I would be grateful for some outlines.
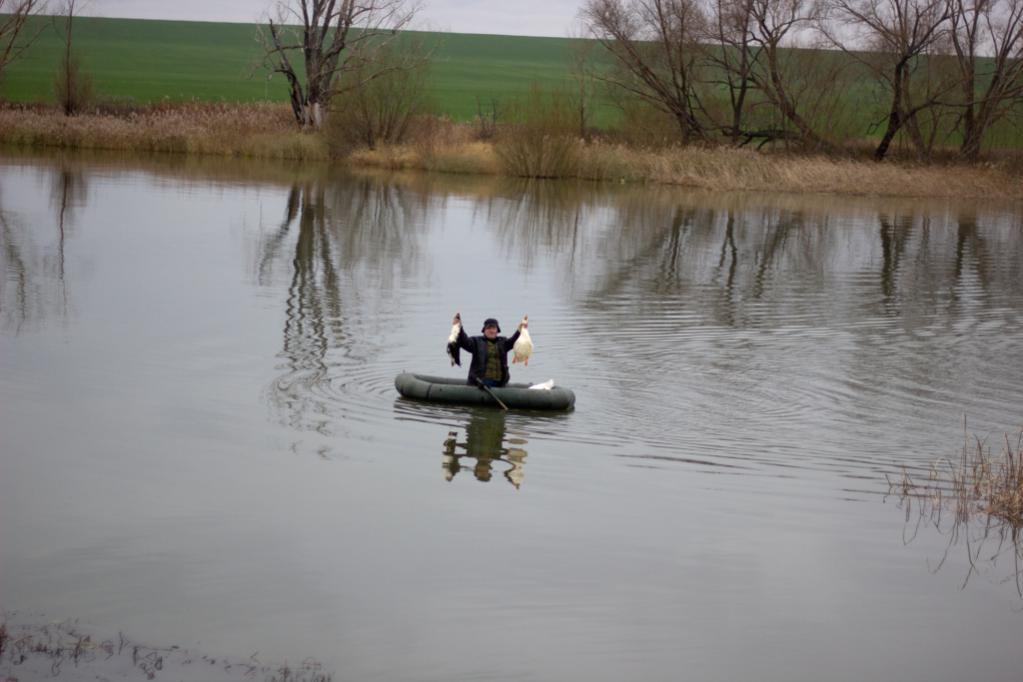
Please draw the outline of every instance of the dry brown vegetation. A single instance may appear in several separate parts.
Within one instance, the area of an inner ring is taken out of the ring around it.
[[[865,153],[852,152],[844,156],[807,155],[781,151],[760,152],[744,148],[697,146],[647,147],[609,137],[581,140],[562,126],[551,127],[541,120],[511,122],[492,140],[479,140],[474,125],[421,115],[411,127],[402,144],[377,144],[375,149],[357,148],[338,160],[352,167],[534,177],[541,176],[624,183],[646,182],[722,191],[773,191],[889,196],[1023,199],[1023,161],[1013,157],[983,163],[898,161],[886,164],[874,164]],[[109,106],[68,118],[52,107],[0,107],[0,143],[13,147],[170,153],[303,161],[331,161],[331,147],[323,134],[298,131],[287,104],[211,104],[189,103],[120,108]],[[556,164],[535,150],[557,149]]]
[[[1009,160],[984,164],[952,163],[945,165],[904,162],[881,165],[862,158],[780,153],[770,154],[735,148],[672,147],[661,149],[643,149],[612,142],[597,141],[589,142],[575,141],[574,163],[554,177],[617,182],[648,182],[720,191],[771,191],[885,196],[1023,199],[1023,184],[1017,161]],[[494,144],[483,142],[463,142],[427,150],[414,144],[357,151],[350,156],[352,165],[397,170],[428,170],[450,172],[489,173],[529,176],[547,174],[509,173]]]
[[[23,107],[9,106],[0,108],[0,143],[27,147],[201,154],[280,159],[326,159],[327,151],[317,137],[304,134],[295,127],[290,110],[283,104],[231,104],[185,103],[139,107],[123,107],[112,106],[96,108],[68,118],[55,108],[37,106]]]
[[[1011,527],[1015,532],[1023,527],[1023,432],[1014,445],[1006,435],[1001,453],[997,454],[979,438],[970,446],[964,446],[959,460],[943,460],[933,464],[923,477],[914,477],[908,472],[903,472],[902,478],[897,481],[888,480],[891,490],[905,499],[911,498],[918,501],[925,514],[938,516],[951,510],[956,522],[964,523],[979,515],[992,518]]]
[[[941,460],[917,475],[904,471],[898,479],[889,478],[889,494],[897,496],[906,513],[906,522],[911,522],[914,505],[916,512],[916,529],[926,522],[950,537],[945,556],[936,567],[940,569],[953,545],[964,542],[969,563],[963,586],[979,571],[981,563],[995,564],[1003,554],[1011,554],[1012,573],[1006,580],[1015,583],[1018,594],[1023,598],[1023,543],[1019,534],[1023,528],[1023,431],[1013,443],[1007,436],[998,453],[979,438],[965,445],[958,459]]]

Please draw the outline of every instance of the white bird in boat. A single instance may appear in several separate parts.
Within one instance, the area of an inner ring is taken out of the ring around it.
[[[533,350],[534,346],[528,331],[528,316],[525,316],[519,326],[520,335],[513,346],[513,363],[523,362],[528,367],[528,362]]]

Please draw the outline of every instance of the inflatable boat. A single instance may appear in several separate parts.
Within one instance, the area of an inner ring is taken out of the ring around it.
[[[475,386],[469,386],[463,378],[436,377],[412,373],[401,373],[395,379],[395,387],[400,394],[407,398],[439,403],[470,405],[486,405],[497,406],[495,399],[488,391]],[[505,386],[490,389],[508,408],[530,410],[568,410],[574,406],[575,394],[569,389],[558,386],[548,389],[531,389],[528,384],[510,383]]]

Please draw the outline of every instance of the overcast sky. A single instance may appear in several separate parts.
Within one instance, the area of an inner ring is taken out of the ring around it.
[[[582,0],[422,0],[422,9],[415,28],[442,31],[523,35],[541,35],[563,37],[577,30],[576,16]],[[255,22],[260,20],[275,3],[270,0],[127,0],[87,0],[84,13],[96,16],[213,21]]]

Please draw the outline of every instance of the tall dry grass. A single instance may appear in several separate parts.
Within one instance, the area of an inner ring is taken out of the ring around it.
[[[903,197],[977,198],[1023,200],[1023,156],[1004,155],[984,163],[923,163],[912,161],[892,161],[881,164],[854,155],[837,157],[802,155],[725,147],[642,147],[600,139],[584,141],[564,129],[570,124],[547,112],[546,116],[523,117],[502,130],[495,141],[480,141],[472,125],[430,116],[415,117],[400,144],[377,144],[374,149],[357,148],[334,160],[355,167],[487,175],[570,178],[620,183],[654,183],[720,191],[757,191]],[[70,149],[155,152],[302,161],[331,161],[331,147],[322,135],[299,132],[286,104],[208,104],[190,103],[135,107],[128,105],[95,109],[69,119],[52,107],[0,107],[0,144],[32,148],[55,147]]]
[[[557,92],[546,92],[534,86],[525,98],[513,107],[509,115],[510,120],[496,137],[495,151],[505,173],[514,176],[532,178],[562,178],[579,176],[580,164],[577,112],[566,96]]]
[[[917,478],[906,472],[896,481],[889,480],[890,492],[897,493],[901,498],[917,500],[924,515],[937,516],[950,510],[956,524],[967,523],[978,515],[1006,524],[1016,533],[1023,528],[1023,431],[1014,445],[1006,435],[1002,450],[997,454],[981,440],[975,439],[972,445],[964,446],[958,460],[943,460],[932,465],[924,476]]]
[[[572,169],[554,177],[622,183],[654,183],[710,190],[836,194],[854,196],[941,198],[981,198],[1023,200],[1023,172],[1017,160],[1007,159],[997,163],[977,164],[958,163],[941,165],[906,162],[878,164],[867,160],[786,154],[767,154],[746,149],[683,147],[650,150],[633,148],[622,144],[577,141]],[[461,141],[446,145],[425,146],[412,144],[357,150],[348,157],[350,165],[395,170],[423,170],[443,172],[543,177],[510,169],[495,143]]]
[[[7,106],[0,109],[0,142],[10,145],[40,148],[53,147],[68,149],[198,154],[243,157],[306,160],[328,158],[327,148],[318,136],[302,133],[295,127],[289,107],[279,104],[231,104],[185,103],[116,108],[113,113],[98,109],[86,110],[69,119],[53,108]]]
[[[1019,596],[1023,596],[1023,437],[1022,431],[1013,444],[1006,435],[1003,447],[997,452],[978,439],[965,444],[959,458],[942,460],[915,475],[906,470],[895,480],[888,476],[889,494],[897,497],[900,508],[905,509],[907,525],[916,526],[904,540],[908,542],[914,539],[924,523],[930,525],[949,538],[944,554],[934,570],[938,570],[944,565],[952,546],[961,543],[966,551],[968,565],[962,584],[962,588],[984,568],[994,568],[1002,556],[1009,555],[1011,574],[1001,582],[1014,582]],[[914,505],[916,509],[916,521],[911,520]]]

